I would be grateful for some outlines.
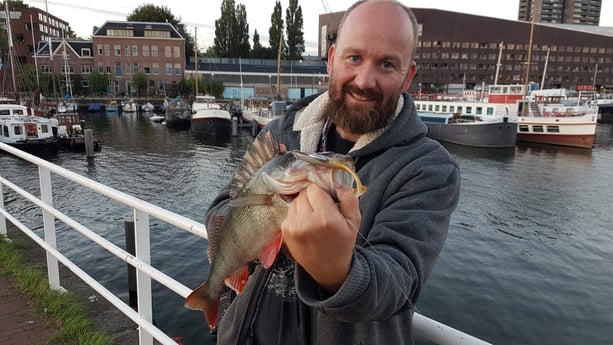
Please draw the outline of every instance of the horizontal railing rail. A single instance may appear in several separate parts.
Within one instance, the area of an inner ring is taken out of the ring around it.
[[[60,285],[59,268],[60,262],[88,285],[139,326],[139,345],[152,345],[154,339],[163,344],[177,344],[174,340],[153,324],[151,289],[151,279],[160,283],[184,298],[193,290],[152,266],[150,261],[149,222],[150,217],[166,222],[200,237],[207,239],[207,231],[203,224],[121,192],[3,143],[0,143],[0,149],[38,166],[41,197],[38,198],[4,177],[0,170],[0,228],[0,234],[7,235],[7,220],[37,243],[47,254],[47,271],[50,288],[60,291],[64,288]],[[54,207],[52,197],[51,173],[57,175],[132,208],[135,233],[136,254],[134,255],[117,246]],[[136,311],[129,305],[78,266],[57,249],[55,231],[55,220],[59,220],[136,269],[136,279],[137,307]],[[486,344],[488,343],[419,314],[415,312],[413,324],[417,335],[441,345],[465,344],[469,345]],[[5,209],[2,189],[6,186],[43,211],[44,238],[39,237],[35,232]]]

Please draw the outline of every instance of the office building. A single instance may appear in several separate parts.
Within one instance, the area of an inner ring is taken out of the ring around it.
[[[598,26],[599,24],[602,0],[520,0],[518,15],[518,20],[527,21],[533,21],[543,23],[572,24],[592,25]]]

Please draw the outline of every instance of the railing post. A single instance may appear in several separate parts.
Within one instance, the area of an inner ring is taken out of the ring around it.
[[[41,201],[53,207],[53,201],[51,185],[51,178],[50,171],[46,168],[39,166],[39,176],[41,195]],[[59,264],[57,258],[46,251],[47,266],[48,276],[50,288],[56,290],[63,290],[60,284],[59,271]],[[43,210],[44,239],[47,244],[57,250],[56,236],[54,218],[52,214],[45,210]]]
[[[126,251],[132,255],[136,256],[135,243],[135,239],[134,220],[132,216],[126,216],[124,219],[124,231],[125,239]],[[137,301],[137,290],[136,273],[136,269],[131,264],[127,263],[128,285],[129,306],[136,310],[138,306]]]
[[[3,214],[0,213],[0,235],[4,235],[7,236],[7,232],[6,219]],[[0,183],[0,208],[4,210],[4,204],[3,189],[2,185],[4,184]]]
[[[149,215],[145,212],[134,209],[135,244],[136,252],[136,256],[146,264],[151,264],[150,250]],[[137,268],[137,289],[138,313],[149,322],[153,323],[151,287],[151,277]],[[140,345],[153,345],[153,336],[139,327],[139,333]]]

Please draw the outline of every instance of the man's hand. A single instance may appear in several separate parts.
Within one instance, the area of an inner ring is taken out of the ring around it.
[[[283,237],[286,248],[295,261],[307,271],[327,292],[334,293],[341,287],[350,272],[353,253],[361,220],[358,198],[353,194],[353,190],[345,185],[337,187],[338,204],[335,203],[328,193],[315,184],[311,184],[289,205],[288,214],[281,227]]]

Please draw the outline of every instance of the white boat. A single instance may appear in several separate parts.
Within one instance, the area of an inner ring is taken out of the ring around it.
[[[165,116],[160,115],[156,114],[152,114],[154,115],[150,116],[150,120],[154,122],[161,122],[165,121]]]
[[[196,98],[192,105],[192,110],[196,111],[191,117],[191,127],[193,132],[197,134],[227,135],[231,135],[232,117],[230,112],[220,105],[222,104],[217,103],[214,96],[206,95],[202,96],[196,96]]]
[[[53,131],[58,125],[58,120],[51,118],[47,118],[30,115],[27,107],[21,105],[11,104],[0,104],[0,142],[10,145],[27,152],[37,154],[43,154],[56,153],[58,143]]]
[[[154,110],[155,108],[155,106],[149,102],[147,102],[141,106],[141,109],[146,112],[150,112]]]
[[[565,89],[546,89],[542,90],[532,90],[527,98],[519,102],[518,133],[517,138],[518,142],[525,142],[555,145],[591,149],[595,139],[599,107],[595,101],[583,99],[580,96],[574,99],[569,98]]]
[[[138,106],[136,102],[132,99],[130,99],[124,102],[122,111],[125,112],[130,113],[139,111],[138,110]]]
[[[63,100],[58,103],[57,108],[57,112],[60,113],[74,113],[78,112],[78,106],[76,102],[68,100]]]
[[[520,85],[493,85],[483,92],[470,90],[460,95],[428,95],[426,99],[417,98],[415,102],[418,114],[428,128],[428,136],[438,141],[473,147],[492,148],[508,148],[516,146],[517,130],[517,112],[518,106],[517,101],[524,97],[524,87]]]

